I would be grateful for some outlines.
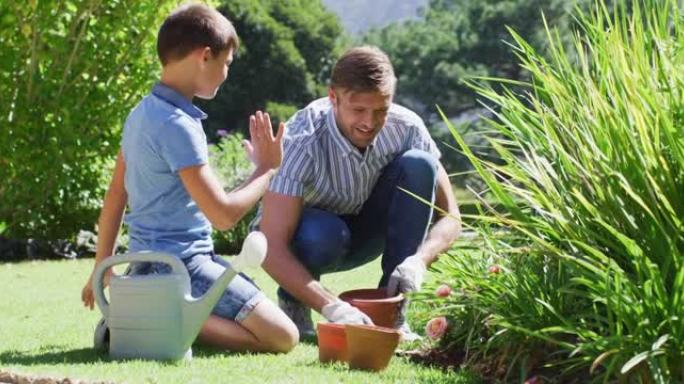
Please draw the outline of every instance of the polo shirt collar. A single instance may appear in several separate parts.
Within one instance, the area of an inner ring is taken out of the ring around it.
[[[152,94],[173,105],[182,110],[190,116],[194,118],[203,119],[207,118],[207,114],[178,92],[172,88],[165,85],[158,81],[153,87]]]

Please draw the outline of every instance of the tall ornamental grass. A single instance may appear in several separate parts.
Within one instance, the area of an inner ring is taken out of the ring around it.
[[[512,84],[520,91],[494,92],[489,85],[472,85],[489,105],[496,118],[489,122],[498,135],[488,138],[505,163],[498,165],[476,157],[453,127],[449,129],[488,187],[486,192],[500,204],[495,209],[483,201],[482,213],[470,217],[482,240],[465,253],[458,247],[438,263],[434,283],[417,297],[425,320],[444,316],[449,324],[439,346],[464,353],[467,362],[494,375],[523,379],[535,374],[563,382],[626,382],[659,383],[684,382],[684,228],[681,218],[684,214],[684,33],[681,4],[674,0],[642,0],[633,2],[629,8],[619,4],[613,12],[600,0],[591,14],[578,14],[579,29],[569,46],[561,44],[561,37],[548,27],[549,50],[543,57],[513,31],[514,47],[523,68],[530,73],[530,82]]]

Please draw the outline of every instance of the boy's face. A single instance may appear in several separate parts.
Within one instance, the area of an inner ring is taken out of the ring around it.
[[[338,127],[345,137],[357,148],[363,150],[369,146],[384,126],[387,118],[387,114],[392,101],[392,95],[384,95],[378,91],[356,92],[344,89],[339,89],[329,88],[329,94]]]
[[[220,86],[227,78],[229,67],[233,59],[233,49],[229,49],[222,51],[215,56],[208,47],[203,50],[199,63],[196,90],[196,96],[205,99],[210,99],[214,98]]]

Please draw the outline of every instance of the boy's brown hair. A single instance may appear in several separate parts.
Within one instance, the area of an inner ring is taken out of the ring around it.
[[[395,90],[397,80],[394,73],[393,67],[388,56],[379,48],[372,46],[362,46],[352,48],[345,52],[338,60],[333,69],[331,79],[331,87],[345,89],[356,92],[378,91],[384,95],[393,95]]]
[[[157,39],[157,54],[163,66],[172,61],[181,59],[197,48],[209,47],[214,56],[227,49],[237,50],[239,46],[239,39],[232,23],[218,11],[203,4],[190,4],[179,7],[166,18],[160,28]]]

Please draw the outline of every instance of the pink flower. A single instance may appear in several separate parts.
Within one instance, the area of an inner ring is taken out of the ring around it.
[[[502,270],[500,266],[498,265],[493,265],[489,267],[488,272],[492,274],[499,274]]]
[[[450,295],[452,291],[452,289],[449,285],[443,284],[436,289],[435,294],[438,297],[442,297],[440,298],[446,297]]]
[[[448,326],[448,323],[446,318],[442,316],[442,317],[433,318],[427,323],[426,328],[426,333],[430,338],[434,339],[438,339],[442,337],[446,331]]]
[[[533,376],[525,381],[524,384],[542,384],[542,380],[537,376]]]
[[[216,131],[216,135],[219,137],[224,137],[228,135],[228,131],[224,129],[220,129]]]

